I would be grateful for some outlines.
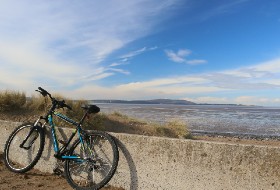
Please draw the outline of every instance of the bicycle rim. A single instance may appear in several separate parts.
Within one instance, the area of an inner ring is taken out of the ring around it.
[[[81,145],[80,141],[76,141],[70,154],[75,155],[80,157],[80,159],[73,160],[73,159],[66,161],[65,166],[66,177],[68,182],[73,188],[78,189],[84,190],[89,189],[99,189],[109,182],[114,174],[117,167],[119,156],[118,150],[115,142],[111,136],[106,133],[102,132],[92,132],[87,135],[84,139],[85,148]]]
[[[32,134],[36,135],[37,137],[38,138],[33,138],[34,140],[31,144],[29,140],[25,143],[25,147],[29,147],[27,148],[21,148],[20,145],[26,138],[30,131],[33,126],[32,124],[23,124],[13,131],[13,132],[8,139],[5,146],[4,154],[4,159],[5,163],[8,168],[9,169],[14,172],[23,173],[28,171],[34,167],[34,166],[38,161],[39,160],[43,150],[44,144],[44,134],[43,129],[34,130]],[[31,138],[27,139],[30,140]]]

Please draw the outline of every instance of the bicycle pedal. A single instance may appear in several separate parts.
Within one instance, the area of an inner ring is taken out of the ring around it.
[[[58,168],[54,168],[53,171],[54,174],[60,176],[62,176],[63,172],[62,170]]]

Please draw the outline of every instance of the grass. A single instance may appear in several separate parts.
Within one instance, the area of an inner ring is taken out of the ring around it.
[[[143,121],[135,118],[129,117],[119,112],[115,112],[108,114],[100,113],[95,115],[91,115],[90,118],[86,119],[83,125],[83,128],[88,130],[93,129],[106,131],[120,133],[138,134],[152,136],[156,136],[176,138],[187,138],[191,139],[193,138],[185,122],[178,120],[171,120],[163,124],[156,123]],[[13,91],[4,91],[0,93],[0,114],[12,115],[14,113],[18,114],[22,113],[23,117],[26,117],[26,115],[41,115],[45,114],[46,110],[51,106],[50,100],[45,98],[40,95],[34,95],[30,98],[26,97],[25,93],[21,92]],[[59,99],[64,99],[69,106],[71,106],[74,111],[68,110],[67,108],[59,110],[60,112],[73,119],[77,121],[82,118],[84,112],[81,106],[87,103],[87,101],[83,100],[76,101],[67,99],[62,96],[57,94],[53,96]],[[69,125],[61,120],[59,120],[54,117],[54,122],[57,126],[66,127],[70,127]]]
[[[24,93],[22,92],[11,91],[5,90],[7,91],[0,92],[0,110],[1,112],[5,112],[14,110],[21,109],[22,107],[22,105],[24,105],[26,101],[26,97]]]
[[[189,131],[186,123],[182,121],[178,120],[172,120],[163,124],[158,124],[160,123],[142,121],[142,120],[130,117],[119,112],[115,112],[108,114],[101,113],[95,116],[95,121],[100,130],[104,130],[112,132],[121,133],[138,134],[150,136],[172,137],[173,138],[186,138],[191,139],[193,138],[190,131]]]

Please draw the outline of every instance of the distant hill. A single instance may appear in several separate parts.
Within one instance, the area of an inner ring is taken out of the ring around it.
[[[156,99],[152,100],[129,100],[131,101],[125,100],[91,100],[95,103],[112,103],[129,104],[165,104],[182,105],[196,105],[196,103],[189,101],[185,100],[181,100],[163,99]]]

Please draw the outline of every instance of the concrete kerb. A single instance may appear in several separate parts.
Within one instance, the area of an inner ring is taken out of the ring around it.
[[[231,189],[237,190],[242,189],[269,189],[273,190],[280,189],[280,172],[279,168],[280,162],[280,149],[276,147],[258,146],[231,144],[189,140],[164,138],[111,133],[116,139],[119,147],[120,157],[118,168],[115,175],[110,182],[111,185],[123,187],[130,190],[143,189],[172,189],[183,190],[187,189],[196,190],[206,189],[208,190]],[[51,172],[56,165],[56,161],[53,157],[52,145],[50,139],[50,131],[46,129],[46,142],[44,151],[42,157],[35,168],[45,172]],[[5,142],[8,137],[15,127],[21,123],[0,121],[0,125],[2,130],[2,136],[0,139],[0,151],[3,151]],[[59,132],[62,138],[66,138],[72,130],[60,128]]]

